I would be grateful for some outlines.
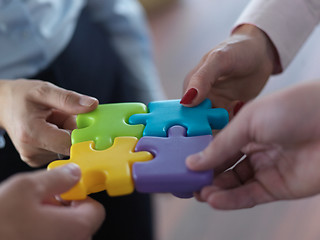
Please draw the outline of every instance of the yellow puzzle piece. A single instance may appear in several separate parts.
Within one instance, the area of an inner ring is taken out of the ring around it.
[[[80,181],[71,189],[67,192],[61,195],[62,199],[69,200],[78,200],[85,199],[88,194],[101,191],[106,190],[110,196],[118,196],[132,193],[134,189],[134,184],[131,175],[132,166],[134,162],[138,162],[151,160],[153,157],[151,153],[145,151],[137,152],[133,152],[138,140],[136,137],[117,137],[111,147],[105,150],[95,150],[93,141],[80,142],[71,146],[70,160],[60,160],[50,163],[48,167],[49,170],[69,163],[75,163],[79,165],[82,173]]]

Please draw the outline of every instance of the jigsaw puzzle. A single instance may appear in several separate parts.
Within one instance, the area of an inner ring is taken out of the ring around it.
[[[78,129],[76,129],[72,132],[71,139],[73,144],[86,141],[95,141],[95,150],[102,150],[106,149],[112,145],[115,137],[124,136],[133,136],[139,138],[141,138],[144,127],[143,125],[130,125],[128,122],[129,117],[134,114],[139,113],[146,113],[148,108],[142,103],[117,103],[113,104],[106,104],[100,105],[93,111],[89,113],[81,114],[77,116],[77,125]]]
[[[192,197],[194,192],[212,183],[213,175],[213,171],[202,171],[196,172],[188,169],[185,164],[185,159],[190,155],[199,152],[208,146],[213,137],[210,135],[206,135],[190,137],[186,137],[186,129],[181,126],[174,126],[169,129],[168,137],[151,137],[153,136],[142,137],[135,148],[136,151],[146,151],[151,152],[154,156],[154,160],[141,163],[136,163],[133,167],[133,177],[137,191],[142,192],[170,192],[179,197]]]
[[[185,127],[187,130],[187,136],[195,136],[212,134],[212,129],[220,129],[224,127],[228,118],[228,114],[225,109],[219,108],[212,109],[210,100],[206,98],[202,103],[195,107],[186,107],[180,104],[180,100],[172,100],[153,102],[149,103],[148,107],[149,113],[143,114],[135,114],[129,118],[129,124],[142,124],[146,125],[142,136],[153,136],[166,137],[169,128],[175,125],[179,125]]]
[[[170,192],[181,198],[192,197],[192,192],[200,190],[204,186],[210,184],[213,179],[213,171],[194,172],[188,169],[185,164],[185,159],[190,155],[204,149],[212,139],[212,129],[222,129],[228,122],[228,114],[225,109],[217,108],[211,109],[211,101],[207,99],[196,107],[188,108],[181,105],[179,100],[172,100],[153,102],[149,103],[148,108],[143,103],[121,103],[100,105],[93,112],[77,115],[77,128],[72,133],[72,143],[70,159],[53,161],[47,168],[51,169],[72,162],[79,165],[82,173],[81,179],[77,185],[60,197],[67,200],[76,200],[85,199],[88,194],[106,190],[110,196],[118,196],[132,193],[134,189],[141,192]]]
[[[51,162],[48,167],[50,169],[72,162],[78,164],[81,169],[82,174],[81,179],[74,188],[73,188],[68,192],[61,195],[62,198],[66,200],[76,200],[85,199],[88,194],[101,191],[106,190],[110,196],[118,196],[132,193],[134,189],[134,184],[132,180],[131,173],[132,166],[134,162],[151,160],[153,157],[151,153],[142,151],[138,152],[133,151],[139,139],[133,137],[117,137],[110,148],[101,151],[95,150],[94,141],[89,141],[83,142],[72,145],[71,150],[70,159]]]

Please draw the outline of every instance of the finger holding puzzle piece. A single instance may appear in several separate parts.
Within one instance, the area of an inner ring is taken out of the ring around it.
[[[148,108],[143,103],[120,103],[99,105],[93,112],[77,115],[77,128],[72,133],[72,146],[69,160],[57,160],[48,165],[48,170],[72,162],[78,164],[82,173],[81,179],[77,185],[60,196],[66,200],[78,200],[85,199],[88,194],[106,190],[110,196],[118,196],[132,193],[135,185],[137,192],[170,192],[179,197],[183,198],[192,197],[192,192],[199,190],[203,187],[212,183],[213,179],[213,171],[195,172],[186,168],[185,160],[189,155],[203,150],[213,138],[211,129],[222,129],[228,122],[228,112],[221,108],[211,108],[211,101],[207,99],[196,107],[188,108],[181,105],[179,100],[158,101],[149,103]]]

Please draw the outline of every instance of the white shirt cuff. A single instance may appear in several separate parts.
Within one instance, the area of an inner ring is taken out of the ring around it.
[[[259,28],[267,34],[275,46],[279,54],[282,69],[285,69],[290,63],[320,20],[320,1],[310,0],[252,0],[236,22],[236,26],[244,24],[253,24]]]

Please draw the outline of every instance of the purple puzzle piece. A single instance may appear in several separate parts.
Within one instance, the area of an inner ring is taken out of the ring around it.
[[[194,192],[199,190],[203,187],[212,183],[213,177],[213,171],[201,171],[197,172],[189,170],[186,166],[185,161],[189,155],[202,151],[209,144],[212,139],[212,135],[206,135],[191,137],[186,137],[186,128],[179,126],[172,126],[168,132],[168,137],[155,137],[147,136],[140,139],[136,147],[136,151],[149,151],[155,156],[153,160],[146,162],[133,164],[133,177],[137,191],[142,192],[170,192],[178,197],[185,198],[192,197]]]

